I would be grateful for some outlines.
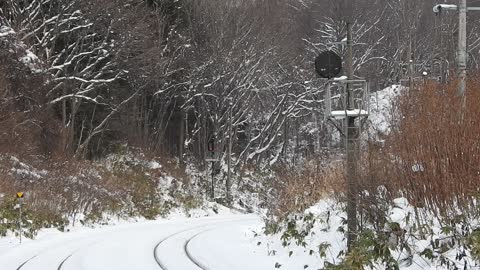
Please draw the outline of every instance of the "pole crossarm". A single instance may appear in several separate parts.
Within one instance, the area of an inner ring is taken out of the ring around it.
[[[457,5],[449,4],[438,4],[433,7],[433,11],[436,13],[439,13],[444,10],[458,10],[458,6]]]
[[[444,10],[449,11],[459,11],[459,7],[458,5],[448,4],[438,4],[433,7],[433,11],[436,13],[439,13]],[[480,11],[480,7],[467,7],[467,11]]]
[[[467,11],[480,11],[480,7],[467,7],[467,0],[459,0],[459,5],[445,4],[438,4],[433,7],[433,11],[437,14],[441,13],[442,10],[457,10],[459,15],[458,38],[457,61],[457,68],[459,80],[458,89],[458,94],[462,99],[462,107],[464,107],[466,103],[466,99],[465,95],[466,89],[467,65],[468,60],[467,57]]]

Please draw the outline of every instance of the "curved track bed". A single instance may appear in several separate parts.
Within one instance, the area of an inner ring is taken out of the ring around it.
[[[194,250],[190,250],[190,244],[203,234],[207,232],[213,232],[221,228],[227,228],[239,224],[252,224],[256,227],[259,223],[259,219],[253,216],[245,215],[230,215],[224,216],[211,217],[192,219],[182,219],[167,221],[152,221],[133,224],[120,225],[98,229],[87,229],[79,232],[59,234],[56,238],[47,238],[28,242],[0,254],[0,260],[1,270],[103,270],[107,269],[122,270],[140,269],[165,270],[213,270],[201,260],[197,260]]]

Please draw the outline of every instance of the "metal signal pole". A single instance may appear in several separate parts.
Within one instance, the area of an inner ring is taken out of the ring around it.
[[[347,123],[346,142],[347,176],[346,174],[347,188],[347,225],[348,229],[347,238],[347,244],[350,251],[353,243],[356,239],[357,229],[357,178],[357,153],[358,129],[355,124],[355,116],[347,116],[346,119]],[[352,28],[351,23],[348,23],[347,46],[347,74],[348,80],[353,80],[353,61]],[[347,83],[347,106],[348,110],[353,109],[353,91],[352,83]]]
[[[462,96],[462,105],[465,106],[466,98],[466,87],[467,65],[467,11],[480,11],[480,7],[467,7],[467,0],[459,0],[459,5],[445,4],[438,4],[434,6],[433,10],[436,14],[440,14],[443,10],[450,11],[459,11],[459,30],[457,58],[457,64],[459,79],[458,95]]]
[[[356,239],[357,233],[357,156],[358,129],[355,124],[355,116],[347,116],[346,119],[347,123],[346,142],[346,162],[347,200],[347,242],[348,250],[350,251]],[[353,57],[353,35],[352,31],[353,9],[353,0],[348,0],[347,29],[347,46],[346,69],[348,80],[354,80]],[[347,82],[347,110],[350,110],[354,108],[353,90],[353,86],[351,82]]]

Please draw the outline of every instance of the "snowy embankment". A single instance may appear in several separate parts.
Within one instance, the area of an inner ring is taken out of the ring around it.
[[[346,241],[345,236],[346,226],[344,222],[346,214],[342,209],[342,205],[332,199],[325,199],[305,211],[305,213],[292,218],[289,222],[295,221],[295,226],[293,230],[300,234],[305,233],[305,237],[299,242],[293,238],[289,237],[291,230],[286,229],[277,234],[269,235],[250,233],[251,242],[257,242],[254,252],[257,258],[262,258],[254,263],[261,263],[262,267],[255,268],[254,264],[245,263],[253,268],[245,269],[274,269],[275,265],[278,269],[324,269],[329,264],[337,264],[343,260],[346,248]],[[390,246],[389,251],[401,270],[439,270],[462,269],[480,269],[468,250],[461,246],[449,246],[446,242],[450,243],[454,239],[451,234],[445,233],[445,224],[440,224],[435,216],[431,215],[423,218],[428,221],[424,228],[425,235],[421,235],[419,228],[415,222],[415,211],[405,198],[398,198],[393,201],[386,214],[386,224],[393,227],[384,227],[383,232],[389,236],[386,244]],[[380,260],[372,262],[371,267],[363,268],[379,270],[388,269]],[[219,262],[216,269],[227,269]],[[398,224],[400,231],[393,231]],[[376,252],[372,245],[370,252]],[[214,255],[206,255],[206,258],[212,258]],[[304,220],[311,214],[312,219]],[[233,241],[242,242],[237,239]],[[242,254],[238,257],[246,256]]]

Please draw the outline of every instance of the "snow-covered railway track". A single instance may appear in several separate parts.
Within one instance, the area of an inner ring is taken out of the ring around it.
[[[0,252],[0,270],[103,270],[107,264],[109,269],[124,270],[138,269],[185,270],[235,269],[229,266],[235,264],[229,260],[229,256],[225,256],[222,247],[227,247],[229,243],[226,236],[225,231],[238,232],[238,227],[247,224],[254,224],[258,218],[250,216],[228,216],[178,220],[161,222],[151,221],[138,224],[129,224],[103,228],[96,230],[85,230],[62,235],[54,232],[56,237],[52,239],[46,238],[32,241],[30,240],[9,250]]]
[[[206,230],[205,230],[196,234],[186,241],[184,245],[184,250],[186,254],[190,261],[191,261],[202,270],[210,270],[208,267],[201,263],[198,259],[194,257],[189,247],[190,242],[202,234],[203,234],[212,230],[213,229],[208,229]]]
[[[72,257],[74,255],[72,254],[71,254],[65,258],[60,264],[57,269],[58,270],[62,270],[62,268],[66,261]]]
[[[257,218],[242,218],[240,219],[218,221],[206,223],[200,226],[191,227],[172,233],[164,238],[156,244],[153,251],[155,260],[161,270],[210,270],[212,269],[196,257],[189,244],[204,233],[215,231],[217,229],[243,222],[253,221]],[[161,257],[164,254],[169,256]],[[173,256],[176,260],[171,259],[173,254]]]
[[[15,269],[18,270],[22,270],[24,266],[28,266],[26,265],[31,262],[31,261],[39,256],[40,255],[36,255],[32,257],[25,261]],[[62,268],[65,263],[73,254],[71,254],[68,256],[58,265],[57,270],[62,270]]]
[[[76,253],[81,250],[92,246],[99,241],[93,241],[89,239],[81,239],[73,238],[74,241],[60,242],[55,245],[51,245],[47,246],[42,249],[35,248],[29,251],[30,254],[36,254],[33,256],[29,257],[17,266],[11,268],[7,268],[6,270],[10,269],[21,270],[28,270],[47,269],[52,270],[54,269],[59,270],[63,270],[66,268],[64,266],[69,259]],[[2,270],[4,268],[0,268]]]
[[[20,270],[28,263],[33,259],[39,255],[36,255],[32,257],[25,261],[16,268],[16,270]]]
[[[158,251],[162,244],[169,240],[182,234],[186,233],[200,229],[202,229],[212,225],[213,224],[205,224],[207,225],[200,226],[179,231],[168,236],[164,238],[159,242],[158,242],[153,251],[155,260],[162,270],[172,270],[165,265],[164,261],[163,263],[159,255],[159,251]],[[186,257],[195,265],[199,267],[199,268],[203,270],[207,270],[207,268],[201,268],[203,267],[196,262],[197,261],[192,260],[187,251],[187,246],[190,240],[198,235],[203,232],[207,231],[209,230],[205,230],[201,232],[196,234],[187,240],[184,245],[184,249]]]

